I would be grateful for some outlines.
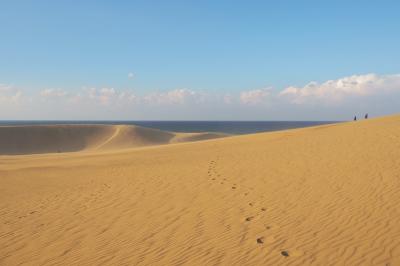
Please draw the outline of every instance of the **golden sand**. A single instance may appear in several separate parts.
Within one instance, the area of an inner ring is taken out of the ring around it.
[[[174,137],[154,134],[156,141],[147,134],[132,133],[132,128],[122,126],[104,129],[103,134],[95,133],[70,145],[59,143],[64,151],[77,151],[72,153],[0,156],[0,265],[277,265],[400,265],[400,115],[376,119],[277,132],[238,136],[198,142],[146,147],[140,146],[171,143]],[[47,151],[36,147],[23,147],[15,153],[38,153]],[[5,145],[4,134],[0,132],[1,145]]]

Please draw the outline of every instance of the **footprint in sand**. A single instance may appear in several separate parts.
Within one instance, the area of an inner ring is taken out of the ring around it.
[[[282,252],[281,250],[281,255],[285,257],[297,257],[303,255],[303,252],[298,250],[283,250]]]
[[[270,230],[279,228],[279,226],[277,224],[273,223],[269,224],[264,224],[264,227],[268,230]]]
[[[232,189],[236,189],[236,187],[234,186],[232,186]]]
[[[255,217],[252,216],[248,217],[244,220],[249,221],[253,220],[253,218]]]
[[[275,237],[271,236],[269,237],[265,237],[263,236],[256,239],[257,243],[261,244],[265,243],[270,244],[268,243],[273,243],[275,241]]]

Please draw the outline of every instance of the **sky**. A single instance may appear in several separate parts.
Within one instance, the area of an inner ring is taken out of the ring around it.
[[[367,112],[373,117],[400,112],[400,1],[297,1],[172,1],[89,1],[0,0],[0,119],[5,120],[207,120],[347,120]]]

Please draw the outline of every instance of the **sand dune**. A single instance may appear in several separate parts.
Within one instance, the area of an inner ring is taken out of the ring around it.
[[[227,136],[226,134],[214,133],[175,133],[137,126],[124,125],[40,125],[38,126],[0,126],[0,155],[36,154],[41,153],[52,153],[71,152],[93,150],[107,150],[129,148],[166,144],[178,142],[196,141]]]
[[[400,115],[391,117],[286,131],[239,136],[199,142],[121,150],[114,148],[105,153],[106,147],[120,147],[117,136],[129,135],[129,129],[119,128],[123,132],[107,131],[95,140],[91,137],[76,143],[74,147],[92,147],[92,152],[84,152],[0,157],[0,265],[271,265],[400,265]],[[168,135],[158,139],[159,143],[174,142],[174,136]]]

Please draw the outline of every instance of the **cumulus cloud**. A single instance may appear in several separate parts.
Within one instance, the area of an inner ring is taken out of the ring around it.
[[[122,91],[117,94],[118,98],[119,101],[134,102],[138,102],[139,99],[137,95],[131,91]]]
[[[154,104],[182,104],[190,102],[193,103],[198,103],[203,101],[205,97],[205,94],[188,89],[183,88],[185,89],[175,89],[170,91],[154,93],[149,94],[144,97],[144,101],[147,103]]]
[[[64,97],[68,95],[68,92],[62,89],[58,88],[55,89],[51,88],[49,89],[45,89],[40,92],[40,95],[45,98],[58,97]]]
[[[266,88],[262,89],[258,89],[240,92],[240,102],[244,104],[249,104],[254,105],[263,103],[267,97],[271,95],[271,89],[270,88]]]
[[[10,85],[0,84],[0,103],[7,103],[14,104],[20,102],[20,99],[21,101],[23,95],[22,91],[17,89]]]
[[[99,89],[93,88],[88,88],[87,90],[88,96],[89,98],[99,102],[101,104],[102,104],[106,105],[110,103],[110,101],[114,99],[116,95],[116,90],[113,88],[103,88]]]
[[[288,99],[291,103],[302,104],[312,101],[317,101],[335,103],[339,103],[349,97],[364,97],[379,94],[385,94],[400,91],[400,74],[392,75],[387,75],[367,74],[365,75],[355,75],[334,80],[329,80],[321,84],[314,82],[309,83],[303,87],[296,87],[292,86],[287,88],[280,92],[279,96]]]
[[[138,98],[132,91],[128,90],[118,90],[114,88],[110,88],[106,87],[102,88],[90,87],[84,87],[79,90],[68,92],[62,89],[45,89],[39,92],[40,97],[48,102],[53,101],[69,103],[82,104],[109,105],[118,104],[131,103],[137,100]]]
[[[320,83],[312,81],[304,86],[289,86],[280,91],[270,88],[256,88],[237,92],[225,93],[207,92],[183,88],[138,94],[129,89],[121,89],[110,87],[85,87],[74,90],[67,90],[60,88],[52,88],[33,93],[28,93],[9,85],[0,85],[0,116],[8,120],[11,114],[19,114],[18,118],[48,119],[43,114],[50,116],[54,119],[88,119],[92,118],[97,119],[200,119],[204,120],[211,119],[253,119],[304,119],[346,119],[357,112],[368,112],[376,114],[386,114],[400,111],[400,74],[388,75],[366,74],[345,77]]]
[[[157,105],[180,104],[200,102],[205,98],[205,94],[188,89],[178,89],[162,92],[154,92],[140,96],[135,94],[132,90],[118,90],[114,88],[106,88],[85,87],[74,94],[72,93],[68,95],[72,97],[74,102],[79,102],[88,101],[103,105],[107,105],[127,103],[135,103]]]

